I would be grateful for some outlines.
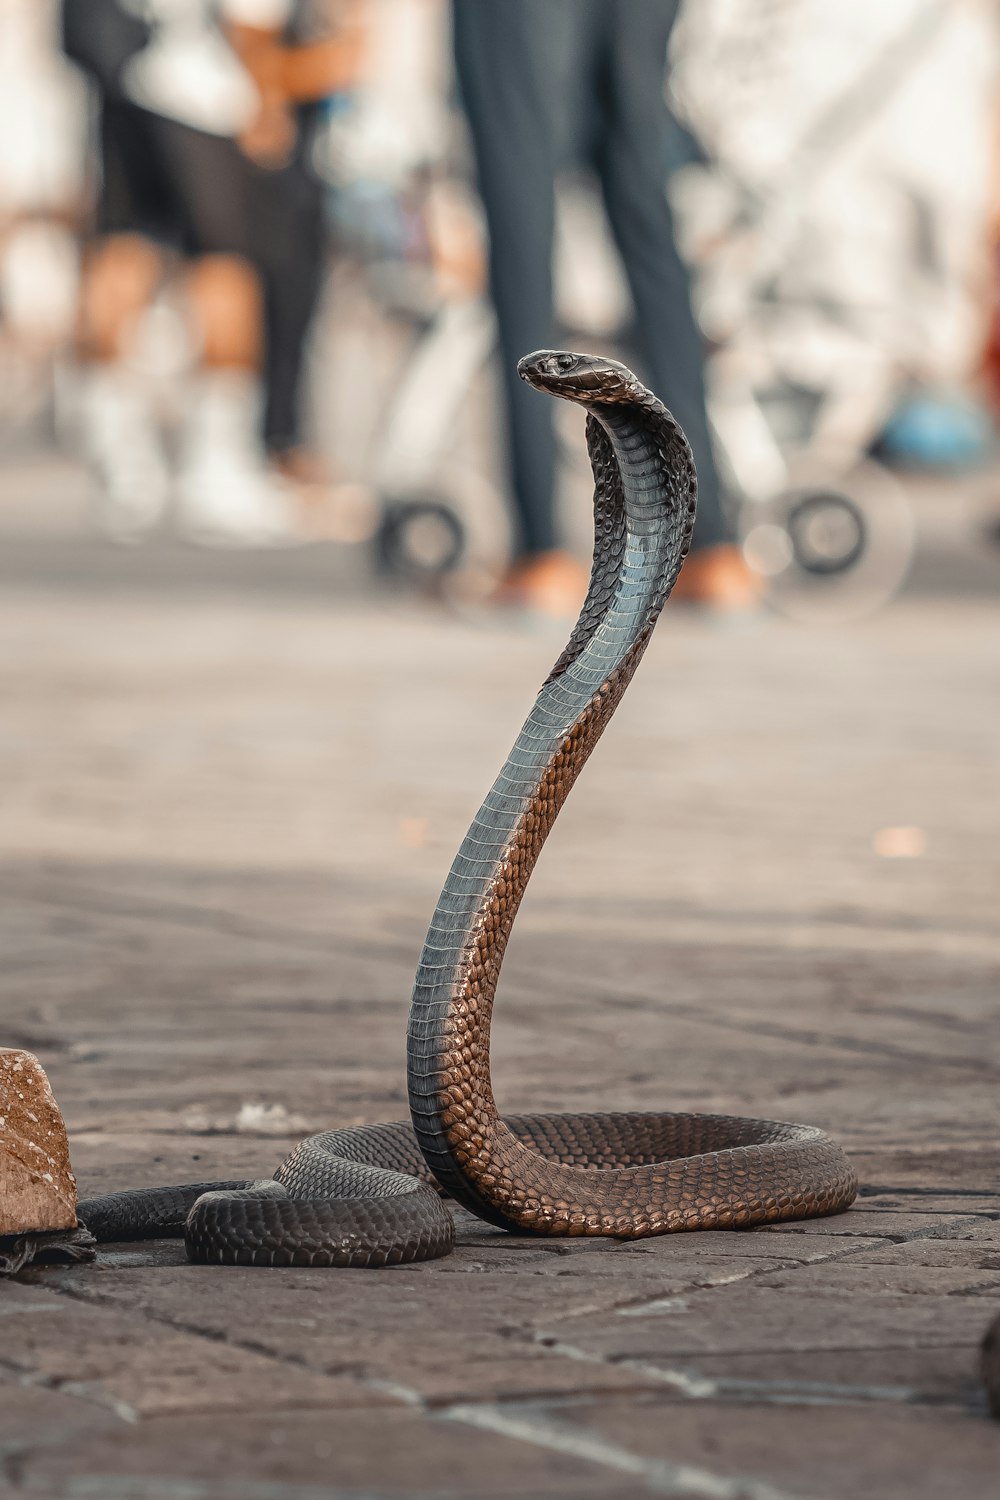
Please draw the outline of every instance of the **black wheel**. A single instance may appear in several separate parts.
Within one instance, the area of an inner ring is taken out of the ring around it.
[[[808,494],[793,502],[787,514],[785,522],[796,564],[808,574],[828,576],[846,571],[858,562],[866,547],[867,527],[861,508],[846,494],[830,490]]]
[[[387,501],[375,538],[376,560],[379,570],[388,575],[422,582],[436,579],[455,570],[461,562],[466,548],[465,528],[455,511],[442,501],[432,498]]]
[[[833,623],[863,616],[887,603],[903,583],[912,556],[915,534],[913,512],[906,492],[895,476],[871,459],[861,459],[848,470],[833,475],[820,463],[804,459],[790,466],[788,488],[769,499],[747,502],[741,516],[742,545],[748,562],[766,581],[767,603],[784,615],[805,621]]]

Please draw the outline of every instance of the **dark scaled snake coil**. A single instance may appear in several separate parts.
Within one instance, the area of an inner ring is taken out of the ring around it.
[[[416,976],[409,1019],[407,1061],[411,1122],[335,1130],[308,1138],[282,1163],[273,1180],[212,1183],[118,1194],[80,1204],[79,1217],[100,1241],[183,1233],[190,1259],[250,1265],[379,1266],[432,1258],[451,1250],[454,1232],[444,1193],[496,1226],[523,1234],[633,1238],[684,1230],[747,1226],[835,1213],[851,1205],[857,1180],[839,1146],[816,1128],[758,1119],[682,1113],[612,1113],[499,1116],[491,1088],[489,1039],[494,997],[511,925],[548,832],[639,663],[689,546],[695,510],[696,476],[685,436],[664,406],[621,364],[593,356],[541,351],[520,361],[520,374],[530,385],[583,406],[595,483],[595,551],[589,590],[579,618],[454,860],[430,924]]]

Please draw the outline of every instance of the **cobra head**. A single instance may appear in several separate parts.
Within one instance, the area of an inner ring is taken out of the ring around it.
[[[601,356],[563,351],[541,350],[522,357],[517,366],[520,377],[533,387],[544,392],[583,404],[599,401],[613,402],[627,399],[635,389],[635,378],[627,367],[617,361]]]

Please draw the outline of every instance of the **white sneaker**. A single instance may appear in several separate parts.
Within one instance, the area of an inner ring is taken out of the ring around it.
[[[100,529],[113,540],[123,543],[137,542],[158,524],[168,504],[170,479],[161,437],[149,395],[134,371],[115,363],[84,366],[79,391],[78,415],[83,452],[101,487],[96,517]]]
[[[177,519],[180,530],[193,543],[212,546],[289,546],[304,540],[296,532],[293,490],[269,469],[259,435],[260,391],[256,377],[234,369],[201,372],[192,380],[182,440],[177,495]]]

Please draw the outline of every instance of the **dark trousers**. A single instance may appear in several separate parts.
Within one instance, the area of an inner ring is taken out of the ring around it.
[[[296,448],[302,441],[303,412],[302,399],[309,333],[325,279],[327,239],[322,185],[305,162],[297,158],[285,168],[258,172],[253,208],[256,225],[254,251],[265,292],[264,439],[269,452],[280,453]]]
[[[649,383],[681,423],[693,448],[699,479],[699,506],[694,545],[703,547],[728,539],[705,410],[702,342],[691,312],[687,270],[678,256],[665,186],[671,164],[671,125],[663,97],[667,42],[679,0],[453,0],[455,52],[459,83],[475,149],[481,193],[489,229],[491,290],[498,320],[521,556],[558,546],[554,510],[557,453],[551,401],[516,378],[517,358],[537,348],[550,346],[554,337],[552,271],[555,176],[567,162],[586,160],[597,170],[609,220],[631,288]]]
[[[121,100],[104,100],[101,119],[101,187],[97,210],[98,234],[135,233],[175,248],[191,259],[215,254],[238,255],[250,261],[263,281],[265,318],[265,396],[264,439],[269,450],[279,452],[296,447],[301,439],[301,392],[307,336],[322,288],[325,264],[324,189],[309,167],[307,123],[293,160],[281,168],[265,169],[251,162],[230,138],[211,135]]]

